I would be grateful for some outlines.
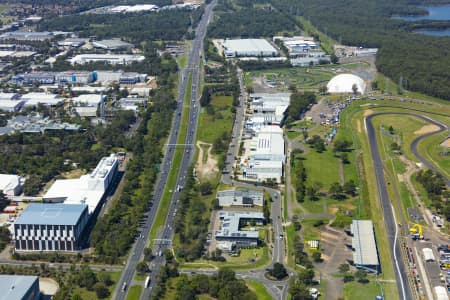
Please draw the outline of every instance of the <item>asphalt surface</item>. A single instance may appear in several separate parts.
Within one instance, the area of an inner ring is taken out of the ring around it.
[[[197,27],[191,50],[186,67],[182,70],[178,88],[178,104],[175,112],[175,116],[169,138],[164,159],[160,169],[161,173],[157,181],[153,198],[153,204],[149,212],[146,214],[142,228],[142,232],[133,246],[129,257],[114,294],[113,299],[122,300],[126,299],[127,294],[130,283],[132,282],[137,263],[142,260],[144,248],[148,243],[148,237],[162,197],[174,156],[174,151],[175,147],[183,147],[183,155],[178,174],[176,185],[173,189],[172,197],[167,217],[163,229],[158,238],[166,240],[156,244],[154,248],[154,252],[156,256],[152,262],[152,266],[150,275],[150,283],[148,287],[143,289],[140,299],[149,299],[151,292],[155,287],[161,266],[164,264],[164,258],[161,254],[166,249],[170,248],[173,235],[173,221],[177,204],[180,196],[180,191],[184,183],[186,173],[192,161],[194,152],[193,144],[195,141],[199,111],[198,95],[199,71],[203,40],[205,36],[207,25],[212,17],[213,9],[218,0],[215,0],[206,6],[205,11]],[[187,88],[188,79],[192,70],[192,80],[190,102],[189,120],[186,138],[184,145],[176,145],[179,133],[182,111]],[[126,290],[122,291],[125,282]]]
[[[393,210],[387,189],[387,184],[384,177],[383,165],[377,144],[376,134],[371,120],[376,116],[393,114],[402,115],[407,115],[417,117],[438,126],[441,129],[437,132],[433,132],[419,137],[411,143],[411,150],[423,163],[426,166],[433,170],[438,171],[418,153],[417,148],[418,143],[424,138],[430,135],[447,130],[447,126],[444,125],[426,116],[411,113],[389,112],[385,112],[383,113],[376,113],[369,116],[365,120],[369,143],[371,150],[373,162],[378,189],[382,207],[387,234],[391,250],[391,257],[393,262],[397,280],[396,280],[401,300],[413,299],[407,276],[407,273],[402,256],[400,245],[397,239],[398,235],[398,229]]]

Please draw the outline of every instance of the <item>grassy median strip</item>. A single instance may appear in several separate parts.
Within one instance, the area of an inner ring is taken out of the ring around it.
[[[129,300],[138,300],[140,297],[142,290],[142,286],[140,285],[134,285],[130,287],[128,294],[126,299]]]
[[[170,205],[173,189],[174,191],[184,151],[184,147],[176,147],[174,155],[162,198],[161,199],[155,219],[149,235],[150,248],[153,240],[156,238],[159,228],[164,225]],[[184,144],[186,139],[189,120],[190,110],[189,102],[190,102],[192,86],[192,71],[189,76],[183,107],[180,124],[179,133],[177,141],[177,144]]]
[[[272,297],[267,290],[265,286],[261,283],[257,281],[251,280],[245,280],[246,285],[257,295],[259,300],[268,300],[273,299]]]

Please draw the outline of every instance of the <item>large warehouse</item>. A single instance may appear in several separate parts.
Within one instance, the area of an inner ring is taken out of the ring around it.
[[[365,271],[376,273],[380,272],[380,265],[378,255],[377,246],[374,233],[373,224],[371,220],[353,220],[351,227],[352,238],[353,258],[354,263],[357,268],[367,270]]]
[[[146,58],[142,55],[122,54],[79,54],[69,60],[72,65],[79,64],[83,64],[93,62],[103,62],[108,63],[113,65],[120,64],[130,64],[134,62],[141,62]]]
[[[328,82],[327,87],[329,93],[354,93],[353,86],[356,86],[357,90],[357,93],[363,94],[365,93],[366,85],[363,79],[358,76],[351,74],[341,74],[334,77]]]
[[[278,56],[278,52],[267,40],[263,39],[236,39],[234,40],[225,40],[222,45],[224,52],[224,57],[268,57]]]
[[[15,251],[74,251],[79,249],[81,236],[86,225],[89,219],[88,206],[84,204],[41,204],[33,203],[26,208],[19,217],[14,224]]]

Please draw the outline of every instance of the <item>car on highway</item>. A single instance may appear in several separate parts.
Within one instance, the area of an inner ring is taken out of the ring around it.
[[[281,241],[284,237],[284,235],[282,234],[281,235],[280,233],[279,238]]]

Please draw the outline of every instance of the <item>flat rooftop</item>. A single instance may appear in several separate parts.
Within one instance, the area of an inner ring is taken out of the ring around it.
[[[353,255],[354,263],[358,265],[379,265],[379,261],[378,256],[377,249],[373,227],[373,222],[370,220],[353,220],[351,227],[351,231],[353,235],[352,242],[352,246],[354,249]]]
[[[227,51],[241,53],[251,52],[264,53],[279,53],[267,40],[263,39],[235,39],[233,40],[225,40],[223,46]]]
[[[0,289],[3,291],[0,295],[0,300],[9,300],[24,299],[25,295],[28,291],[31,286],[38,280],[38,276],[32,276],[10,275],[0,275]]]
[[[19,225],[24,224],[49,225],[76,225],[80,217],[85,209],[87,209],[87,205],[83,204],[44,204],[32,203],[24,210],[15,223]]]
[[[263,220],[264,218],[263,213],[257,212],[248,212],[226,211],[219,212],[219,217],[222,219],[221,230],[217,230],[215,233],[215,237],[223,237],[236,238],[240,237],[245,238],[251,238],[258,239],[259,235],[258,231],[246,231],[240,230],[240,219],[246,219]]]

